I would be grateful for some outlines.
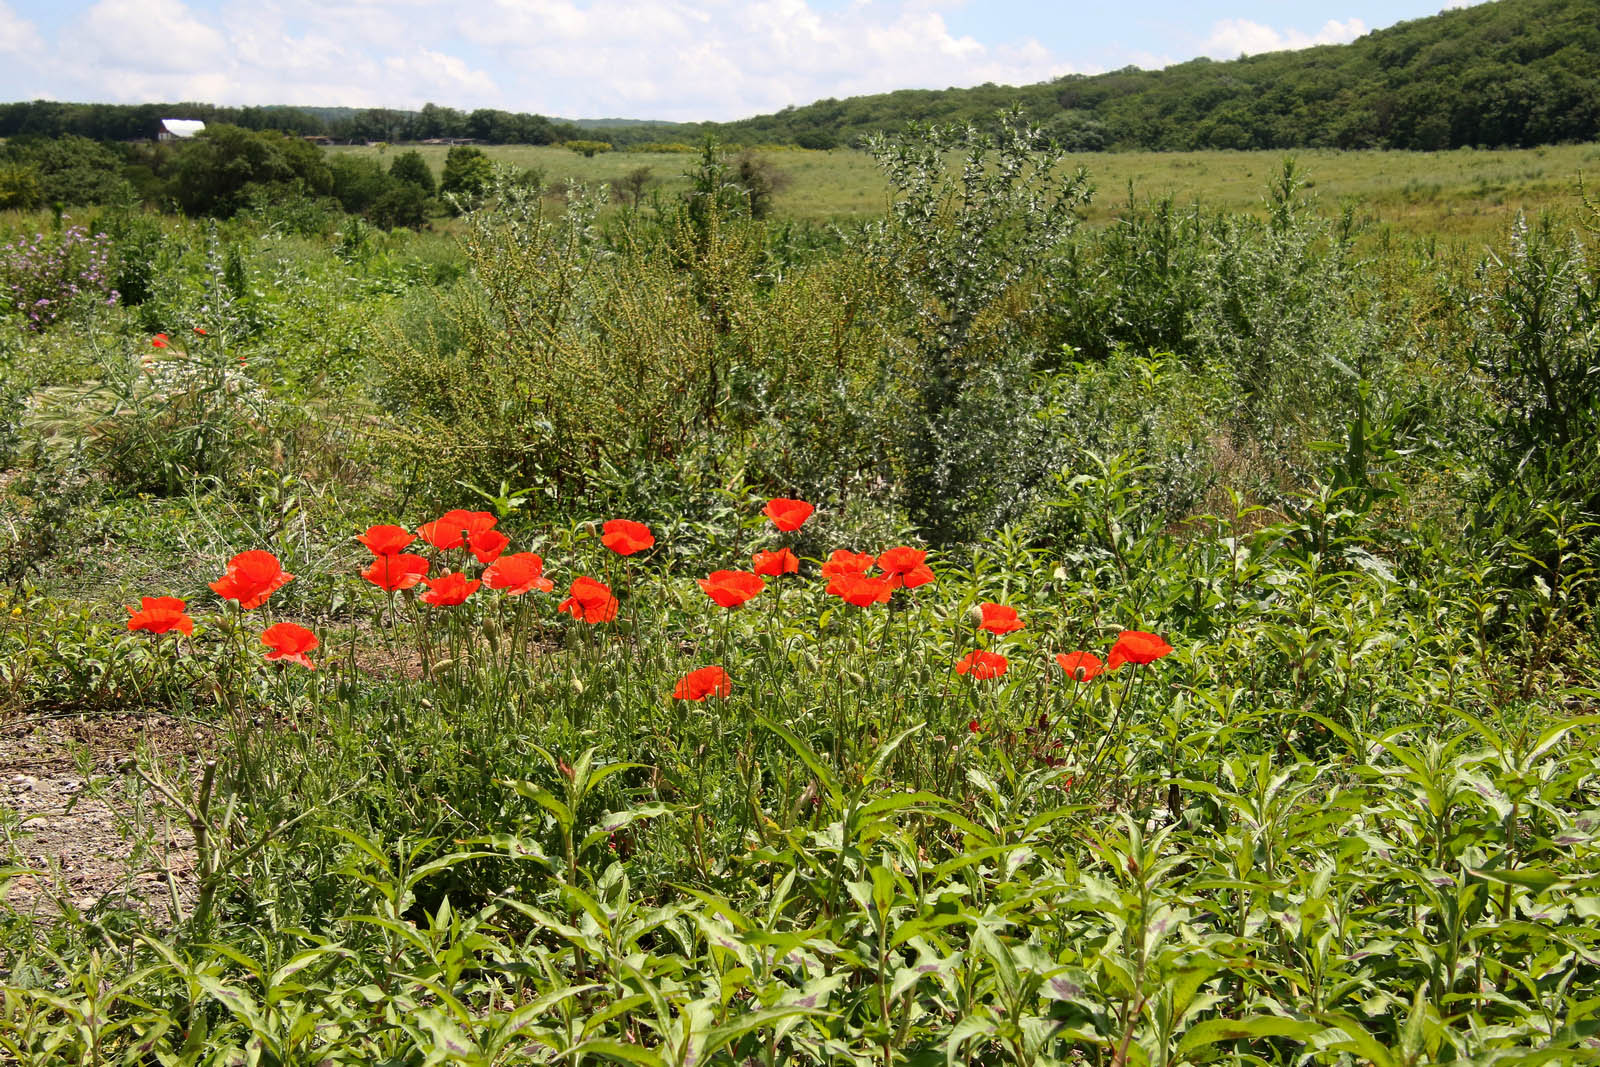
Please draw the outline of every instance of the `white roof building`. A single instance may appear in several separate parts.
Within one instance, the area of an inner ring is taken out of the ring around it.
[[[205,122],[198,120],[176,119],[161,119],[157,139],[161,141],[166,141],[191,138],[205,129]]]

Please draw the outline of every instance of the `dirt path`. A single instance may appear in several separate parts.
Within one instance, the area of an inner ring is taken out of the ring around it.
[[[22,914],[57,915],[63,902],[84,913],[120,907],[143,910],[162,923],[173,921],[169,869],[183,908],[187,906],[194,866],[193,841],[186,824],[165,809],[122,768],[138,753],[154,754],[170,764],[200,752],[208,740],[208,731],[159,716],[99,716],[0,722],[0,865],[26,868],[40,873],[20,875],[1,888],[5,906]]]

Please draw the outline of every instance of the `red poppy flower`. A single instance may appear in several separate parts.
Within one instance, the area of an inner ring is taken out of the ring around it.
[[[973,650],[957,663],[956,671],[961,674],[970,674],[974,680],[983,680],[996,678],[1006,673],[1009,663],[1005,656],[985,650]]]
[[[763,551],[755,553],[752,558],[754,573],[762,576],[775,577],[787,574],[798,573],[799,560],[787,547],[776,551]]]
[[[315,664],[305,654],[319,646],[319,640],[311,630],[290,622],[280,622],[266,629],[261,635],[260,641],[269,648],[265,656],[269,660],[279,660],[297,664],[311,670],[315,670]]]
[[[466,545],[480,563],[489,564],[498,559],[510,543],[510,539],[500,531],[493,529],[487,529],[471,533]]]
[[[702,701],[708,696],[727,697],[731,692],[731,679],[722,666],[713,665],[693,670],[678,680],[672,694],[675,699],[697,701]]]
[[[170,348],[168,335],[164,333],[159,333],[152,337],[151,342],[152,346],[158,348]]]
[[[992,602],[983,602],[980,606],[982,617],[978,627],[997,635],[1001,635],[1023,629],[1025,625],[1019,618],[1015,608]]]
[[[357,540],[364,545],[376,556],[390,555],[400,553],[415,540],[415,536],[404,528],[397,525],[372,525],[364,534],[358,535]]]
[[[801,500],[781,498],[774,498],[769,501],[763,511],[777,529],[786,532],[791,532],[800,528],[814,512],[814,505]]]
[[[278,559],[271,553],[264,550],[249,550],[233,556],[223,577],[209,585],[222,598],[237,600],[241,609],[253,609],[263,604],[272,593],[292,580],[294,576],[284,571]]]
[[[652,547],[656,543],[653,534],[645,524],[625,519],[613,519],[604,523],[602,541],[605,547],[622,556],[629,556]]]
[[[428,543],[438,549],[445,550],[465,547],[471,535],[492,529],[497,523],[496,517],[488,512],[453,509],[432,522],[423,524],[417,531]]]
[[[1123,663],[1148,664],[1171,653],[1173,649],[1163,638],[1155,634],[1141,631],[1123,631],[1119,635],[1108,655],[1106,665],[1108,669],[1115,670]]]
[[[207,336],[207,331],[203,328],[199,326],[193,327],[193,332],[201,336]]]
[[[903,546],[888,550],[878,557],[877,564],[891,582],[891,587],[913,589],[935,580],[935,575],[925,563],[926,552]]]
[[[481,586],[481,581],[476,579],[467,579],[465,575],[458,572],[447,572],[436,579],[423,579],[430,589],[419,597],[428,604],[439,607],[460,605]]]
[[[142,597],[140,609],[127,606],[130,617],[126,626],[130,632],[144,631],[159,635],[174,629],[188,636],[193,632],[193,619],[185,613],[186,601],[173,597]]]
[[[980,733],[983,729],[980,723],[976,719],[968,721],[967,727],[969,733],[976,734]]]
[[[608,622],[615,619],[620,604],[606,585],[586,576],[578,576],[571,584],[569,597],[558,605],[558,611],[570,614],[581,621],[593,624]]]
[[[521,595],[534,590],[549,592],[553,590],[553,583],[543,576],[543,560],[539,555],[527,552],[498,557],[485,571],[483,577],[491,589],[502,589],[509,595]]]
[[[889,603],[893,588],[888,579],[880,577],[870,577],[860,574],[845,573],[831,579],[826,589],[827,594],[839,596],[848,603],[860,607],[867,607],[874,603]]]
[[[765,587],[765,582],[754,573],[719,569],[704,579],[698,579],[698,583],[704,592],[721,607],[732,609],[738,607],[761,592]]]
[[[838,549],[833,552],[830,557],[822,566],[821,572],[823,577],[831,579],[845,575],[862,576],[876,564],[876,558],[870,554],[857,554],[844,549]]]
[[[430,564],[425,558],[412,554],[392,553],[377,556],[367,570],[362,572],[361,576],[378,587],[392,593],[416,586],[427,574]]]
[[[1104,671],[1104,663],[1094,654],[1082,651],[1076,651],[1071,653],[1060,653],[1055,656],[1058,663],[1068,676],[1078,681],[1089,681]]]

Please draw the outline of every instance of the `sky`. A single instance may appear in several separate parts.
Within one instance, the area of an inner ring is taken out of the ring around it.
[[[616,117],[681,121],[733,119],[813,102],[896,89],[1034,83],[1070,73],[1096,73],[1131,65],[1152,69],[1203,55],[1219,59],[1352,40],[1366,32],[1461,5],[1440,0],[1154,0],[1144,2],[991,0],[336,0],[0,0],[0,101],[46,99],[119,103],[194,101],[234,105],[284,104],[415,109],[426,102],[468,110],[483,107],[569,118]]]

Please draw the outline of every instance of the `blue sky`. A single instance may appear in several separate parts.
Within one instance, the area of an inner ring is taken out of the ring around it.
[[[427,101],[460,108],[492,107],[567,117],[729,119],[837,97],[902,88],[1031,83],[1073,72],[1092,73],[1130,65],[1157,67],[1205,54],[1217,58],[1350,40],[1368,31],[1441,11],[1446,0],[1344,0],[1038,3],[1015,0],[520,0],[43,0],[0,0],[0,100],[44,98],[114,102],[197,100],[218,103],[418,107]]]

